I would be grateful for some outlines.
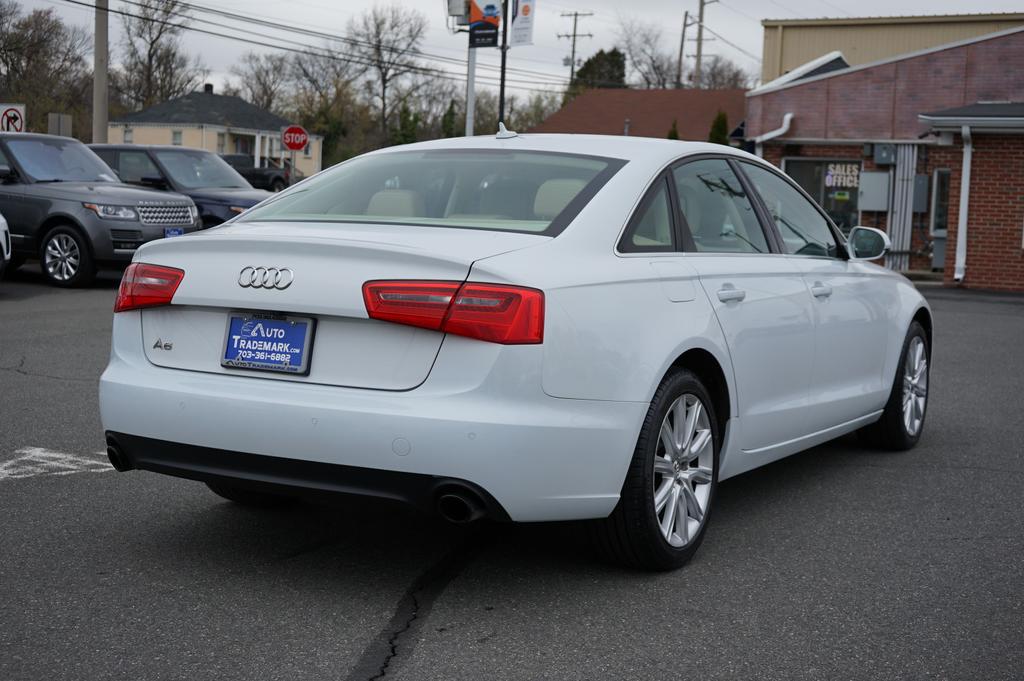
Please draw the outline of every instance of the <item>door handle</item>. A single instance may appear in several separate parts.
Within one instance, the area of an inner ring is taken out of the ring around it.
[[[717,295],[720,301],[724,302],[737,301],[742,301],[745,297],[746,294],[744,290],[734,288],[730,285],[727,285],[717,291]]]
[[[823,283],[819,281],[814,283],[810,288],[812,295],[818,298],[826,298],[832,295],[833,290],[831,286]]]

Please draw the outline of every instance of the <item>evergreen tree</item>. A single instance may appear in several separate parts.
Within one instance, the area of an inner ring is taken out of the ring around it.
[[[708,139],[709,142],[726,145],[729,145],[729,130],[726,112],[719,110],[712,124]]]
[[[677,120],[673,119],[672,125],[667,135],[667,138],[673,140],[680,140],[677,124]]]
[[[392,144],[405,144],[412,143],[417,141],[417,131],[420,121],[420,117],[419,113],[413,113],[404,102],[399,111],[398,122],[398,126],[390,134]]]
[[[452,98],[447,109],[443,115],[441,121],[441,127],[442,137],[447,138],[457,137],[455,101]]]

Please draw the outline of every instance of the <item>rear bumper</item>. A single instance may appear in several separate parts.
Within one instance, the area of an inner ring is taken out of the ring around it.
[[[242,453],[141,437],[108,431],[106,435],[107,446],[115,448],[122,464],[133,469],[145,470],[205,482],[227,481],[260,490],[314,498],[342,494],[377,497],[407,503],[427,513],[434,509],[438,497],[447,491],[470,489],[484,504],[487,518],[509,521],[507,513],[486,491],[464,480],[412,473],[390,471]]]
[[[642,403],[562,399],[546,396],[540,388],[541,346],[506,346],[496,353],[494,345],[448,336],[426,382],[407,392],[368,390],[162,368],[152,365],[143,354],[138,311],[115,315],[113,356],[100,381],[100,407],[105,430],[158,442],[164,459],[198,461],[213,449],[233,455],[228,478],[253,479],[269,458],[295,462],[299,469],[309,463],[427,476],[433,481],[451,479],[467,482],[491,496],[513,521],[569,520],[607,516],[616,504],[647,405]],[[365,493],[344,480],[348,468],[333,468],[346,492]],[[311,487],[299,480],[296,486]]]

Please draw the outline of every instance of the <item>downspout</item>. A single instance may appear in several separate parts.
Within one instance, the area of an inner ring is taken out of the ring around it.
[[[759,157],[763,157],[763,142],[767,141],[786,134],[789,131],[793,117],[793,113],[787,111],[784,115],[781,127],[771,131],[762,134],[754,138],[755,146],[755,154]]]
[[[968,215],[971,174],[972,156],[973,147],[970,127],[963,124],[961,131],[963,142],[963,154],[961,180],[956,248],[955,250],[954,281],[960,282],[964,279],[966,266]]]

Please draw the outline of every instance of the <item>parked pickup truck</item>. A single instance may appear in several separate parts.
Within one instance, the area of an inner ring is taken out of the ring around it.
[[[264,158],[264,167],[253,167],[253,156],[244,154],[221,155],[223,159],[245,178],[254,188],[265,189],[275,192],[279,192],[302,178],[301,173],[295,172],[293,168],[286,164],[284,168],[270,165]]]

